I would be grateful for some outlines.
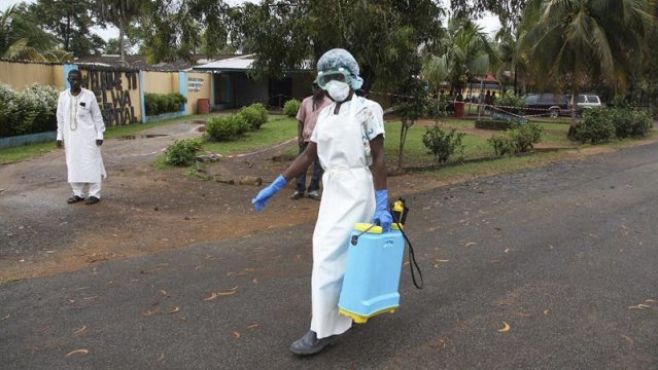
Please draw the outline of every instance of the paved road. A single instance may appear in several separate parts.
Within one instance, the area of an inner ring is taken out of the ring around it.
[[[379,317],[345,335],[337,346],[315,358],[299,359],[287,353],[288,344],[308,329],[309,317],[310,236],[313,224],[286,229],[266,230],[236,239],[143,257],[102,263],[78,272],[0,285],[0,356],[3,369],[483,369],[658,369],[658,361],[658,203],[658,144],[652,144],[581,161],[561,163],[542,169],[441,188],[412,197],[408,229],[423,268],[426,287],[423,291],[414,290],[405,269],[402,282],[403,305],[398,313]],[[208,301],[212,292],[226,293]],[[508,322],[509,332],[497,331]]]

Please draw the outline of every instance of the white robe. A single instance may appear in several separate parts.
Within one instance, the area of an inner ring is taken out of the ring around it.
[[[383,112],[378,103],[356,96],[352,101],[343,103],[338,115],[334,114],[335,104],[331,104],[321,112],[311,138],[317,145],[318,158],[325,171],[323,178],[323,193],[313,239],[312,306],[312,316],[311,329],[321,338],[343,333],[351,327],[352,319],[338,314],[338,302],[345,270],[349,235],[356,222],[371,222],[375,209],[375,200],[373,178],[368,166],[371,163],[369,141],[384,133]]]
[[[61,92],[59,96],[57,111],[57,140],[63,140],[65,148],[66,160],[68,171],[68,183],[101,183],[101,178],[107,177],[102,158],[100,147],[96,145],[96,140],[103,140],[103,135],[105,128],[101,112],[94,93],[89,90],[82,88],[80,93],[76,96],[72,96],[69,90]]]

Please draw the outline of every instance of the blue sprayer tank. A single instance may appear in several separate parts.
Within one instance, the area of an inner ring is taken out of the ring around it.
[[[395,223],[389,232],[383,233],[381,227],[365,223],[357,223],[354,228],[348,242],[348,249],[347,264],[338,305],[340,314],[352,318],[354,322],[361,324],[366,322],[371,317],[387,312],[394,313],[399,305],[399,286],[404,248],[404,237]]]

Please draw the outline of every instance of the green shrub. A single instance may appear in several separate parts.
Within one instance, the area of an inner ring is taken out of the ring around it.
[[[253,129],[252,123],[247,116],[242,111],[238,113],[231,116],[232,121],[233,119],[233,124],[236,128],[236,135],[242,135],[247,132]]]
[[[0,85],[0,137],[12,136],[26,134],[42,132],[56,129],[56,114],[58,93],[53,87],[34,84],[21,92],[16,92],[7,85]]]
[[[176,166],[186,166],[190,164],[194,161],[196,154],[201,148],[201,144],[199,140],[186,139],[188,140],[177,140],[166,149],[165,154],[165,163]]]
[[[515,146],[513,141],[511,137],[507,134],[497,135],[493,136],[487,140],[488,144],[493,148],[494,152],[497,156],[510,155],[515,153]]]
[[[605,110],[605,112],[611,120],[615,128],[615,133],[616,137],[622,139],[630,137],[642,137],[647,136],[652,127],[652,120],[649,113],[632,109],[628,107],[620,107],[618,108],[609,108]]]
[[[259,121],[261,125],[266,123],[269,119],[267,110],[265,106],[261,103],[255,103],[248,106],[258,111],[260,117]]]
[[[541,127],[535,124],[515,124],[512,129],[500,135],[493,136],[487,140],[497,156],[501,156],[510,154],[514,154],[526,152],[532,149],[536,143],[540,142],[543,131]]]
[[[187,102],[187,98],[178,93],[164,94],[144,93],[144,98],[145,108],[147,116],[154,116],[165,113],[178,112],[182,110],[181,106]]]
[[[577,124],[573,133],[573,138],[583,143],[589,142],[595,144],[606,142],[610,140],[615,134],[615,127],[612,121],[611,115],[604,109],[587,109],[583,114],[583,119],[579,122]]]
[[[286,101],[283,107],[283,111],[288,117],[295,118],[298,112],[301,105],[300,101],[296,99],[293,99]]]
[[[255,131],[259,129],[263,124],[267,122],[267,112],[262,105],[258,106],[254,105],[243,107],[240,112],[246,122],[249,129]]]
[[[525,100],[521,97],[515,95],[509,91],[496,98],[495,105],[503,107],[502,110],[516,114],[518,114],[522,112],[526,105]]]
[[[214,117],[209,120],[207,124],[207,133],[209,141],[228,141],[243,133],[246,128],[245,121],[243,117],[237,118],[240,114],[226,116]]]
[[[481,119],[475,121],[475,128],[481,129],[496,130],[508,130],[513,126],[513,122],[505,120]]]
[[[515,147],[515,152],[518,153],[526,152],[534,148],[534,144],[541,142],[540,141],[543,133],[543,129],[538,125],[528,123],[530,124],[525,124],[515,125],[513,129],[509,133],[510,136]]]
[[[453,154],[458,153],[463,155],[464,146],[462,142],[465,133],[457,133],[455,129],[451,129],[448,133],[437,126],[432,127],[434,128],[428,128],[426,132],[423,136],[423,143],[435,157],[439,163],[445,163]]]

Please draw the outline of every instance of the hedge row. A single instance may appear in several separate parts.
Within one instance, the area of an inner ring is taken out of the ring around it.
[[[182,105],[187,103],[187,98],[178,93],[163,94],[145,93],[144,98],[145,108],[147,116],[155,116],[160,114],[178,112],[182,110]]]
[[[240,136],[249,131],[257,131],[268,119],[267,110],[263,104],[257,103],[241,109],[238,113],[226,116],[214,117],[209,120],[207,126],[207,139],[211,141],[227,141],[232,140]]]
[[[475,121],[475,128],[481,129],[498,130],[507,130],[513,127],[514,123],[512,121],[502,120],[484,119],[480,119]]]
[[[626,107],[620,107],[616,108],[588,109],[583,114],[583,119],[578,123],[573,131],[573,138],[583,143],[589,142],[593,144],[604,143],[615,137],[621,139],[632,137],[643,137],[647,136],[653,126],[652,118],[649,113]]]
[[[20,92],[16,92],[10,87],[0,83],[0,137],[5,137],[56,130],[57,126],[56,119],[56,113],[58,97],[58,91],[54,88],[50,86],[40,85],[35,84]]]

